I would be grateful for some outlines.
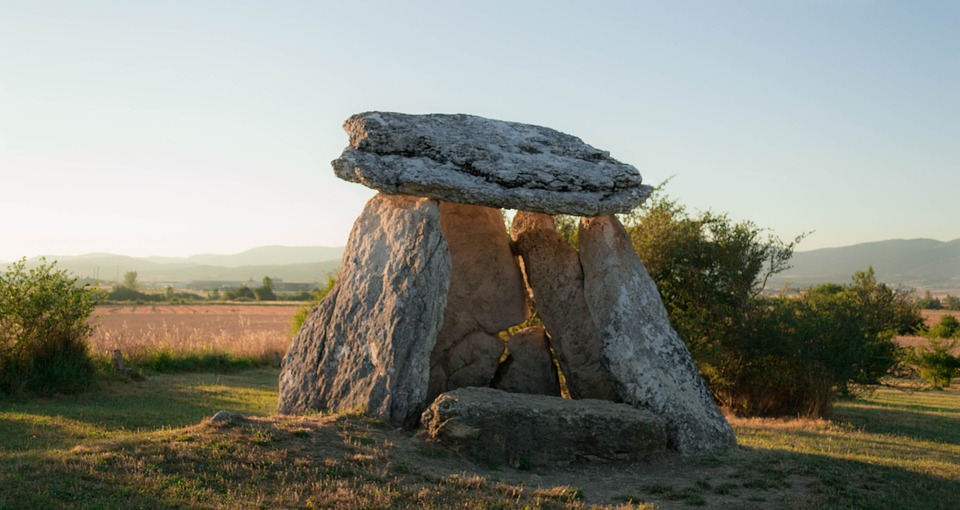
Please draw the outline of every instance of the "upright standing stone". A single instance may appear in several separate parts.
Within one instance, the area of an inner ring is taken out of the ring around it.
[[[648,274],[619,221],[613,215],[593,218],[582,218],[579,234],[579,249],[584,275],[584,290],[589,313],[603,334],[601,354],[603,364],[620,400],[640,408],[650,410],[665,419],[672,446],[684,454],[708,453],[728,448],[737,443],[731,427],[716,406],[687,349],[670,324],[655,284]]]
[[[285,359],[279,387],[279,412],[284,413],[302,413],[314,410],[341,410],[362,409],[374,416],[396,423],[414,424],[424,408],[429,375],[429,357],[442,321],[448,288],[451,261],[448,246],[441,233],[439,208],[436,201],[408,196],[379,194],[369,201],[351,231],[335,288],[311,313],[296,337]]]
[[[431,401],[442,392],[462,387],[477,386],[489,386],[496,372],[505,347],[497,335],[501,331],[524,321],[528,316],[525,287],[520,269],[509,245],[509,239],[501,212],[487,207],[440,202],[440,214],[442,231],[451,253],[450,283],[444,319],[431,358],[430,381],[427,400]]]
[[[592,321],[583,290],[584,277],[576,249],[560,236],[551,217],[544,214],[518,211],[510,228],[516,251],[522,258],[525,275],[534,295],[538,314],[549,334],[571,397],[619,401],[601,363],[601,333]]]

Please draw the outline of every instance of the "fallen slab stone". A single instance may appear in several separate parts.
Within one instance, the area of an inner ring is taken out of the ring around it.
[[[572,400],[549,396],[509,393],[489,388],[461,388],[441,395],[423,412],[422,423],[428,437],[481,463],[510,465],[514,467],[551,465],[582,460],[636,460],[665,450],[667,442],[664,423],[651,412],[637,409],[628,405],[590,399]]]
[[[460,203],[547,213],[592,216],[630,211],[648,198],[652,188],[643,184],[640,173],[632,166],[613,159],[608,152],[596,149],[578,138],[546,127],[488,119],[464,114],[448,115],[440,114],[416,115],[386,112],[367,112],[352,116],[343,125],[350,138],[349,145],[332,164],[337,177],[391,194],[407,194]]]

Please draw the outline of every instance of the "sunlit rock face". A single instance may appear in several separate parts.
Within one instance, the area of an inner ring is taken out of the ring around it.
[[[553,347],[566,380],[570,395],[574,398],[590,398],[617,401],[618,397],[601,362],[602,335],[590,315],[584,292],[584,276],[577,250],[558,234],[552,217],[544,214],[519,211],[515,216],[510,230],[516,251],[521,257],[526,278],[532,290],[539,317],[549,333]]]
[[[339,411],[360,409],[391,422],[406,424],[415,423],[424,407],[429,376],[429,358],[442,322],[448,289],[451,261],[448,245],[441,232],[439,207],[435,200],[399,195],[379,194],[369,201],[354,226],[347,244],[336,285],[325,299],[313,310],[296,336],[285,358],[279,384],[279,412],[284,413],[303,413],[319,410]]]
[[[528,316],[525,286],[521,272],[511,251],[505,224],[500,210],[481,206],[441,202],[440,207],[442,233],[450,249],[452,260],[449,289],[443,323],[430,359],[430,380],[427,400],[431,400],[442,392],[461,387],[490,385],[500,363],[505,347],[504,343],[498,336],[499,332],[524,321]]]
[[[650,410],[664,418],[671,445],[682,453],[693,454],[712,452],[728,448],[736,444],[734,432],[715,404],[686,347],[669,322],[666,310],[655,285],[635,251],[626,232],[615,216],[582,218],[578,235],[580,260],[584,275],[583,290],[590,316],[600,331],[602,341],[600,351],[601,362],[619,400],[639,408]]]
[[[438,441],[455,441],[464,430],[475,430],[477,437],[513,437],[521,444],[538,429],[534,415],[516,412],[517,406],[550,409],[557,423],[564,423],[564,408],[583,414],[584,438],[615,404],[642,412],[642,422],[654,424],[656,441],[684,454],[710,453],[736,445],[732,430],[713,402],[686,348],[671,326],[657,290],[617,219],[609,213],[631,210],[650,193],[636,170],[571,136],[545,128],[463,115],[411,115],[371,112],[352,116],[345,124],[351,144],[333,165],[338,177],[384,191],[371,199],[353,227],[335,288],[309,315],[287,354],[280,379],[280,413],[358,410],[394,423],[411,426],[428,416]],[[467,428],[443,428],[438,420],[448,404],[477,397],[478,409],[496,408],[502,419],[472,422]],[[582,216],[576,247],[563,239],[548,212]],[[541,400],[565,391],[574,399],[597,399],[607,405],[571,407]],[[508,235],[499,207],[518,209]],[[545,459],[558,443],[533,441]],[[489,388],[479,392],[456,391],[475,387]],[[433,412],[420,415],[434,401]]]
[[[336,175],[343,179],[388,193],[400,193],[433,198],[445,201],[556,214],[591,216],[629,211],[644,201],[652,189],[643,184],[640,173],[632,166],[613,159],[608,152],[596,149],[578,138],[546,127],[488,119],[469,115],[414,115],[386,112],[367,112],[350,117],[344,125],[351,143],[333,164]]]

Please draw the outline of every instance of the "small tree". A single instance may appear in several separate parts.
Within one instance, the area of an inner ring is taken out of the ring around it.
[[[230,300],[247,301],[254,300],[256,296],[255,295],[254,291],[245,285],[241,285],[241,287],[233,290],[229,290],[225,293],[226,299]]]
[[[945,315],[940,318],[939,322],[929,328],[925,335],[927,337],[931,339],[948,339],[960,336],[960,322],[952,315]]]
[[[933,296],[929,290],[927,290],[922,298],[919,299],[919,307],[923,309],[938,310],[943,308],[942,302],[937,298]]]
[[[138,273],[135,271],[130,271],[125,273],[124,272],[123,283],[123,287],[130,289],[137,289],[137,281]]]
[[[66,271],[56,269],[56,263],[48,264],[43,259],[37,268],[26,270],[26,259],[10,265],[0,279],[0,391],[7,393],[31,392],[40,394],[77,392],[85,389],[94,380],[94,368],[88,352],[87,341],[91,328],[87,321],[99,297],[93,292],[76,285],[77,279],[69,276]]]
[[[933,389],[938,390],[949,387],[952,380],[960,370],[960,358],[951,354],[956,349],[958,344],[957,340],[947,340],[939,338],[931,338],[928,345],[914,348],[908,352],[905,358],[907,363],[915,366],[919,371],[920,375],[930,383]]]
[[[953,296],[948,294],[943,301],[943,308],[948,309],[946,310],[960,311],[960,297]]]

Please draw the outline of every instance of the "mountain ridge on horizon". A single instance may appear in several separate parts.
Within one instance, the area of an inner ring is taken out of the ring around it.
[[[59,267],[73,271],[77,275],[83,277],[115,271],[111,276],[128,271],[136,271],[143,281],[172,281],[261,278],[265,276],[276,277],[292,282],[319,281],[338,269],[345,247],[268,245],[256,247],[233,254],[202,253],[183,257],[166,257],[160,256],[138,257],[97,252],[73,256],[45,256],[48,261],[56,260]],[[829,247],[794,252],[790,269],[771,278],[768,289],[786,286],[804,288],[822,283],[847,283],[855,271],[873,267],[879,281],[935,292],[960,292],[960,238],[948,241],[924,238],[873,241],[838,247]],[[35,265],[40,257],[33,257],[27,261]]]
[[[311,246],[299,246],[295,247],[272,245],[256,247],[234,254],[197,254],[184,257],[153,256],[138,257],[102,252],[95,252],[71,256],[38,256],[27,259],[27,266],[37,266],[41,257],[50,262],[56,261],[58,267],[73,272],[76,276],[96,278],[109,281],[118,280],[123,273],[133,271],[138,272],[138,279],[143,282],[158,281],[181,282],[196,280],[260,280],[265,276],[282,279],[289,282],[309,282],[322,281],[331,273],[338,269],[345,247]]]
[[[944,241],[927,238],[893,239],[874,241],[839,247],[822,248],[806,251],[795,251],[790,262],[791,268],[771,278],[768,288],[786,285],[803,288],[823,283],[848,283],[854,272],[872,267],[879,281],[934,292],[960,292],[960,238]]]

